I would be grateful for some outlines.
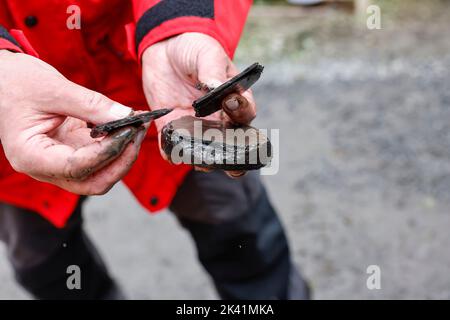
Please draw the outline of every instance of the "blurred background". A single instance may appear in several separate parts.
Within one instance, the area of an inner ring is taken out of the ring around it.
[[[283,0],[271,1],[256,1],[235,59],[241,68],[257,61],[266,66],[263,76],[254,89],[259,109],[256,127],[280,129],[280,172],[263,178],[287,230],[295,260],[312,287],[315,299],[450,299],[450,0],[377,0],[332,1],[312,6],[292,5]],[[122,185],[118,185],[107,196],[88,199],[85,217],[88,231],[99,247],[112,272],[132,299],[208,299],[217,298],[209,280],[196,260],[193,243],[168,211],[150,218]],[[0,299],[18,299],[28,297],[15,283],[2,245],[0,251]],[[366,285],[368,265],[378,265],[381,270],[381,290],[369,290]],[[381,8],[381,29],[368,30],[366,9],[372,3]]]

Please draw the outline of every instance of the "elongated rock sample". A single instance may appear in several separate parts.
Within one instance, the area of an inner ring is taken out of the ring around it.
[[[91,138],[97,138],[105,136],[114,131],[127,126],[138,127],[147,122],[157,119],[166,115],[174,109],[160,109],[154,111],[146,112],[138,114],[134,114],[124,118],[99,125],[93,127],[90,134]]]
[[[221,107],[224,98],[233,92],[242,93],[249,89],[252,85],[258,81],[263,71],[264,67],[258,63],[255,63],[242,72],[218,87],[211,90],[205,95],[193,102],[193,107],[196,112],[195,116],[200,117],[205,117],[221,109]]]

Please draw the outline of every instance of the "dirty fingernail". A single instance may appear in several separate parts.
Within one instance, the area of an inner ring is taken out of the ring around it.
[[[206,173],[211,171],[209,169],[197,166],[194,166],[194,170],[198,172],[204,172]]]
[[[113,139],[120,140],[128,142],[132,140],[135,136],[137,131],[136,128],[130,128],[132,127],[121,130],[120,130],[114,133],[112,137]]]
[[[243,176],[248,172],[244,171],[229,171],[227,172],[230,177],[234,178],[238,178]]]
[[[109,113],[114,117],[120,119],[128,116],[132,111],[132,109],[121,104],[117,103],[113,103],[113,104],[110,108]]]
[[[239,107],[239,100],[238,102],[237,98],[231,98],[225,102],[226,107],[230,110],[233,111],[237,110]]]

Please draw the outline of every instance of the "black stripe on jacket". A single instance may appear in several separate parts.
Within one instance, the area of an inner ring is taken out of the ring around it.
[[[0,38],[3,38],[9,41],[15,45],[19,47],[20,47],[19,43],[15,40],[7,30],[8,29],[6,29],[0,25]]]
[[[176,18],[192,16],[206,18],[214,19],[214,0],[163,0],[145,12],[139,20],[136,29],[136,48],[138,48],[144,37],[155,28],[159,26],[165,22]]]

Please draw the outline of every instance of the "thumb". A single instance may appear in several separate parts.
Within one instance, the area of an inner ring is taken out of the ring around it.
[[[128,116],[133,110],[130,108],[120,104],[97,92],[86,88],[69,81],[67,81],[68,83],[60,88],[60,89],[57,93],[58,96],[56,102],[49,106],[47,106],[45,111],[56,114],[69,116],[95,124],[99,124],[120,119]]]

